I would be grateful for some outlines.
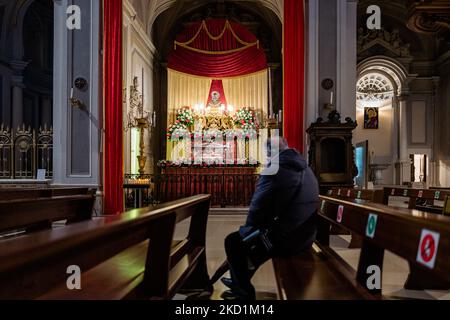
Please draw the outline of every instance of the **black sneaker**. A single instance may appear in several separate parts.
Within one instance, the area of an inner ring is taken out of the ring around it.
[[[237,289],[237,287],[231,278],[222,277],[221,280],[222,283],[227,287],[232,290]]]
[[[235,290],[237,291],[229,290],[228,290],[222,293],[220,297],[224,300],[255,300],[255,296],[254,295],[250,295],[239,289]]]

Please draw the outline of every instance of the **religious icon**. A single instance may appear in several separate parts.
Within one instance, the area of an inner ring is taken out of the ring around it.
[[[367,129],[378,129],[379,125],[379,119],[378,108],[374,108],[370,107],[371,108],[365,108],[364,111],[364,128]]]
[[[209,102],[206,107],[206,109],[207,113],[219,115],[217,114],[221,114],[224,110],[224,105],[222,104],[220,99],[221,97],[220,93],[216,91],[213,91],[211,94],[211,98]]]

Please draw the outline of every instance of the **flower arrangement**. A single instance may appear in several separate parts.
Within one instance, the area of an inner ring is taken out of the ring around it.
[[[216,129],[212,129],[204,132],[203,136],[203,140],[207,142],[212,142],[216,140],[217,139],[223,139],[224,135],[225,134],[221,131]]]
[[[259,124],[258,124],[254,114],[253,111],[244,108],[237,111],[234,117],[234,122],[236,126],[236,127],[240,128],[245,131],[243,132],[257,131],[259,128]]]
[[[191,135],[186,125],[178,120],[173,124],[168,127],[167,132],[167,138],[171,141],[178,141],[188,136],[190,137]]]
[[[188,127],[194,125],[194,114],[190,108],[189,107],[185,107],[180,109],[179,109],[177,114],[176,116],[176,120],[185,125]]]

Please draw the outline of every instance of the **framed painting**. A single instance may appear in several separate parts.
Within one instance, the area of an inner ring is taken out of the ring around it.
[[[379,112],[378,108],[370,107],[366,108],[364,108],[364,129],[378,129],[379,125]]]

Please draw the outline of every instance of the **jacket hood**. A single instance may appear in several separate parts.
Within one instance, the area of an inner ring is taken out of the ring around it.
[[[280,166],[287,170],[300,171],[306,169],[308,166],[306,161],[296,150],[292,149],[288,149],[283,151],[279,154],[279,162]]]

